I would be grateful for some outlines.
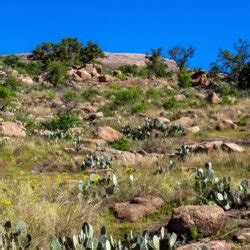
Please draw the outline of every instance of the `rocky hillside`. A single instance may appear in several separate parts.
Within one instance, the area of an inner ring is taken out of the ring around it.
[[[180,63],[164,59],[155,50],[145,65],[145,54],[119,54],[107,53],[100,60],[101,51],[94,47],[98,55],[91,54],[92,48],[81,48],[81,54],[64,53],[64,42],[48,51],[48,45],[32,54],[0,58],[0,217],[2,222],[0,246],[9,247],[12,243],[23,249],[152,249],[160,250],[225,249],[249,249],[249,210],[250,114],[250,102],[248,90],[240,86],[238,80],[232,79],[229,74],[214,73],[182,67]],[[14,235],[13,241],[8,240]]]

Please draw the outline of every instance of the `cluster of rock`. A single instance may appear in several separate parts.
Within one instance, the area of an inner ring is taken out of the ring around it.
[[[214,236],[217,232],[225,227],[228,221],[228,215],[222,208],[216,205],[188,205],[172,209],[172,216],[165,226],[170,232],[174,232],[178,235],[186,235],[189,237],[195,232],[199,233],[204,239],[200,241],[191,243],[178,247],[179,250],[191,250],[203,247],[208,247],[205,249],[225,249],[235,249],[236,245],[222,240],[211,240],[207,237]],[[126,202],[117,203],[111,208],[117,218],[128,221],[133,222],[141,221],[144,217],[156,212],[160,208],[163,206],[164,202],[161,197],[153,196],[140,196]],[[244,223],[244,226],[237,231],[234,236],[234,240],[241,242],[250,243],[250,232],[249,223]],[[241,248],[245,250],[249,248]]]
[[[99,82],[108,82],[112,80],[112,77],[109,75],[102,74],[102,66],[97,64],[86,64],[84,67],[76,69],[72,68],[69,68],[68,73],[73,79],[73,81],[78,82],[82,82],[90,80],[94,78],[99,80]]]

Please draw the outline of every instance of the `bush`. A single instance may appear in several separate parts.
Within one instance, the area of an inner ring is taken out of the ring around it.
[[[96,88],[90,87],[85,89],[84,89],[82,93],[81,94],[82,97],[87,100],[90,100],[99,94],[98,90]]]
[[[169,76],[169,72],[167,72],[168,65],[167,67],[166,61],[162,56],[162,49],[155,49],[157,50],[152,49],[151,51],[151,55],[146,54],[146,59],[147,59],[146,63],[148,71],[149,71],[150,75],[154,75],[157,77],[165,77]]]
[[[62,39],[61,43],[56,44],[51,42],[44,43],[38,46],[32,53],[31,58],[42,62],[46,65],[53,61],[59,61],[68,66],[89,63],[100,57],[104,57],[104,54],[101,48],[96,44],[90,41],[88,43],[86,47],[76,38],[66,38]]]
[[[141,101],[137,101],[139,102],[135,102],[132,106],[132,110],[131,108],[132,113],[134,113],[145,112],[148,108],[149,107],[148,104]]]
[[[48,67],[48,71],[47,80],[51,82],[55,87],[57,86],[66,84],[67,81],[69,76],[68,75],[67,71],[67,67],[62,63],[58,61],[54,61],[54,62],[49,63]]]
[[[69,129],[69,128],[76,127],[79,123],[79,121],[76,114],[68,111],[62,111],[64,112],[59,112],[53,119],[53,120],[47,123],[43,124],[46,129],[54,131],[57,130],[63,130],[65,131]]]
[[[142,91],[141,87],[136,86],[134,87],[130,87],[126,89],[118,90],[115,94],[115,99],[114,103],[117,105],[123,105],[129,103],[134,103],[139,100],[140,100],[141,96],[143,91]]]
[[[64,96],[65,100],[68,102],[70,102],[75,101],[78,97],[78,93],[76,91],[72,90],[68,90]]]
[[[192,82],[192,79],[189,73],[185,71],[183,71],[179,73],[178,76],[179,86],[183,88],[187,88],[191,86]]]
[[[240,117],[239,117],[235,123],[237,126],[243,127],[247,125],[247,118],[244,116]]]
[[[137,65],[133,64],[134,65],[128,64],[124,65],[123,65],[118,68],[118,71],[119,69],[122,73],[122,74],[130,76],[136,76],[138,73],[139,69]]]
[[[39,62],[28,62],[30,63],[22,62],[20,59],[20,58],[14,55],[12,55],[4,57],[3,62],[7,65],[16,70],[21,74],[25,75],[36,76],[40,74],[44,68],[43,64]]]
[[[39,124],[31,114],[28,113],[30,112],[24,111],[19,112],[21,111],[19,111],[16,115],[16,117],[15,117],[17,120],[22,122],[22,123],[28,131],[32,132],[35,129],[39,128]]]
[[[147,99],[148,98],[156,100],[160,99],[160,93],[159,89],[158,89],[154,87],[150,87],[146,92]]]
[[[13,76],[9,76],[6,80],[4,84],[4,85],[8,87],[8,88],[15,89],[20,86],[22,85],[22,81],[18,79]]]
[[[220,51],[218,56],[217,63],[219,66],[221,71],[230,75],[230,77],[234,79],[238,79],[239,76],[242,71],[246,66],[249,61],[250,56],[249,52],[250,44],[245,40],[239,39],[239,41],[236,45],[235,43],[234,46],[235,53],[233,53],[227,50],[222,50]]]
[[[243,89],[250,89],[250,62],[240,71],[238,79],[239,83],[239,87]]]
[[[186,69],[188,60],[193,57],[195,53],[195,49],[192,47],[186,49],[179,46],[175,46],[174,48],[168,50],[168,54],[170,55],[170,59],[174,60],[177,64],[181,72]]]
[[[14,93],[11,89],[5,86],[0,86],[0,107],[1,111],[3,109],[10,104],[13,99]]]
[[[128,139],[124,137],[123,138],[113,143],[112,144],[112,148],[116,149],[117,150],[126,151],[130,151],[132,147],[132,143],[131,140]]]
[[[165,109],[169,109],[180,108],[182,106],[180,102],[179,102],[173,97],[169,99],[164,102],[163,106]]]
[[[115,114],[111,108],[111,107],[106,105],[100,108],[101,113],[102,111],[104,115],[109,117],[113,117]]]
[[[217,91],[220,95],[225,97],[230,96],[239,96],[239,94],[240,94],[238,89],[235,87],[233,87],[225,85],[220,87],[219,87],[218,91]]]

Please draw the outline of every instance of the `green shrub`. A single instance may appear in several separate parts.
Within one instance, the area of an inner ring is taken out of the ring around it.
[[[177,101],[174,97],[173,97],[169,99],[164,102],[163,107],[166,109],[172,109],[179,108],[183,105],[181,103]]]
[[[4,84],[6,86],[12,89],[16,89],[18,87],[22,85],[22,81],[18,79],[13,76],[9,76],[6,80]]]
[[[16,119],[17,120],[22,122],[22,123],[28,131],[32,132],[35,129],[39,128],[39,124],[31,114],[28,113],[30,112],[24,111],[19,112],[21,111],[17,112],[15,117]]]
[[[126,151],[130,151],[132,148],[132,141],[127,138],[123,137],[123,138],[113,143],[112,144],[112,148],[116,149],[117,150]]]
[[[243,89],[250,89],[250,62],[248,62],[244,68],[240,71],[238,79],[239,83],[239,87]]]
[[[189,73],[185,71],[183,71],[179,73],[178,76],[179,86],[183,88],[187,88],[191,86],[192,82],[192,79]]]
[[[102,111],[104,115],[108,117],[113,117],[115,114],[111,107],[107,105],[106,105],[100,108],[101,113]]]
[[[49,130],[65,130],[65,131],[69,129],[69,128],[76,127],[79,123],[76,113],[73,113],[69,111],[62,111],[64,112],[59,112],[52,120],[52,121],[43,124],[45,128],[46,128]]]
[[[3,109],[10,104],[13,99],[14,93],[9,87],[4,86],[0,86],[0,109]]]
[[[148,78],[150,75],[150,71],[146,68],[140,68],[138,71],[136,76],[139,77],[144,78]]]
[[[15,67],[19,65],[20,61],[20,58],[15,55],[10,55],[3,58],[3,63],[11,67]]]
[[[160,93],[159,89],[158,89],[154,87],[150,87],[146,92],[146,97],[152,99],[156,100],[160,99]]]
[[[154,75],[157,77],[167,77],[169,76],[169,72],[167,72],[167,68],[168,68],[166,61],[163,57],[162,54],[162,49],[155,49],[157,50],[152,49],[151,51],[151,55],[147,54],[146,57],[147,61],[146,62],[147,68],[150,74],[150,75]]]
[[[247,125],[247,118],[245,116],[241,116],[240,119],[239,117],[235,123],[237,126],[243,127]]]
[[[133,64],[134,65],[128,64],[124,65],[123,65],[118,68],[118,71],[119,69],[122,73],[122,74],[130,76],[136,76],[138,73],[139,69],[137,65]]]
[[[98,90],[95,88],[90,87],[85,89],[84,89],[82,93],[81,94],[82,97],[87,100],[90,100],[99,94]]]
[[[86,47],[76,38],[64,38],[61,42],[57,44],[50,42],[44,43],[40,45],[32,52],[31,57],[32,59],[43,62],[46,66],[53,61],[59,61],[68,66],[89,63],[100,57],[104,57],[104,54],[101,48],[96,44],[90,41],[88,43]]]
[[[203,236],[201,232],[199,231],[198,230],[195,226],[191,231],[191,235],[192,239],[197,241],[203,239]]]
[[[186,67],[187,69],[187,64],[188,60],[194,56],[195,52],[195,48],[191,47],[190,47],[186,49],[181,47],[177,45],[177,46],[174,47],[168,50],[168,53],[170,57],[170,59],[173,59],[177,64],[180,70],[180,72],[185,71]]]
[[[220,87],[219,86],[218,93],[220,93],[221,96],[239,96],[240,93],[238,89],[235,87],[225,85]]]
[[[135,113],[144,112],[148,109],[149,105],[147,103],[140,101],[138,101],[133,104],[131,109],[132,113]]]
[[[47,80],[49,80],[55,87],[58,86],[66,84],[67,81],[69,76],[68,75],[67,70],[67,66],[66,66],[62,63],[58,61],[54,61],[54,62],[49,63],[48,68],[47,66],[48,70]]]
[[[122,105],[130,103],[134,103],[139,100],[140,100],[141,96],[143,92],[141,87],[135,86],[133,87],[128,87],[130,88],[120,90],[115,93],[115,99],[114,103],[117,105]]]
[[[72,102],[78,99],[78,93],[74,90],[68,90],[64,96],[65,100],[68,102]]]
[[[33,76],[37,76],[43,71],[44,67],[44,65],[40,62],[24,62],[20,60],[20,58],[14,55],[12,55],[4,57],[3,62],[7,65],[18,71],[20,74]]]

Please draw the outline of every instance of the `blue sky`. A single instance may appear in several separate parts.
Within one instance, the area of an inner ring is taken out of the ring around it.
[[[250,41],[250,0],[211,0],[207,1],[197,0],[180,0],[176,1],[162,0],[87,0],[1,0],[0,28],[0,54],[5,54],[29,52],[42,42],[49,41],[57,42],[64,37],[78,37],[84,44],[88,39],[100,44],[104,51],[111,52],[135,52],[140,53],[149,52],[151,48],[163,47],[165,53],[168,48],[178,44],[184,46],[193,46],[197,48],[196,55],[192,60],[190,66],[208,68],[210,63],[214,61],[220,48],[232,49],[233,43],[242,38]]]

